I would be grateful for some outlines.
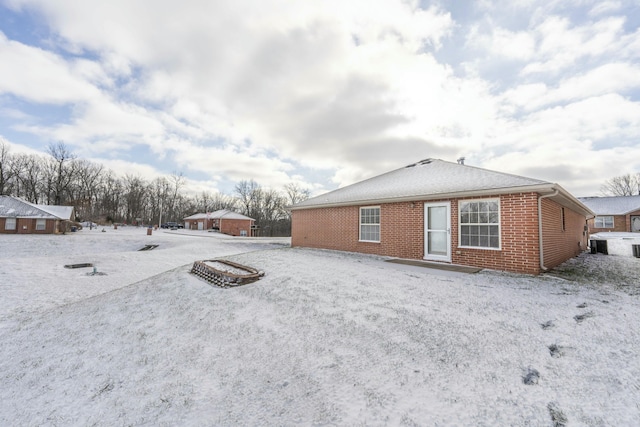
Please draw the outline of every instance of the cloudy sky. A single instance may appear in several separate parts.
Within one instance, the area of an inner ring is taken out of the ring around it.
[[[452,161],[464,155],[467,164],[557,182],[577,196],[597,195],[605,179],[640,170],[640,0],[547,0],[407,1],[395,0],[181,0],[113,0],[97,2],[82,0],[0,0],[0,138],[15,152],[35,150],[43,153],[51,142],[63,141],[79,157],[98,162],[119,173],[134,173],[146,178],[182,172],[192,189],[232,193],[237,180],[253,179],[265,187],[279,188],[292,181],[320,193],[429,157]]]

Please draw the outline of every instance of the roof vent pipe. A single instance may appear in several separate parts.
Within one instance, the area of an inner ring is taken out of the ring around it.
[[[464,165],[465,157],[461,157],[457,159],[457,163],[461,165]]]

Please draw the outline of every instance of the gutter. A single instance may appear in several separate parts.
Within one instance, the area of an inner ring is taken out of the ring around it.
[[[548,271],[548,269],[544,264],[543,234],[542,219],[542,199],[556,196],[559,192],[558,188],[553,188],[554,192],[550,194],[544,195],[538,197],[538,216],[539,238],[539,247],[540,267],[542,271]]]

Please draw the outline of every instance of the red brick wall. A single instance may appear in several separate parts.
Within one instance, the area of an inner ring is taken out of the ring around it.
[[[424,259],[424,202],[406,203],[381,204],[381,243],[358,242],[359,232],[359,206],[340,207],[319,209],[297,210],[292,211],[292,246],[300,246],[350,251],[413,259]],[[452,263],[535,274],[539,272],[537,205],[537,193],[520,194],[489,197],[486,198],[500,198],[501,220],[502,250],[470,248],[458,248],[458,199],[451,199],[451,221]]]
[[[500,206],[501,250],[477,248],[458,248],[458,199],[452,200],[452,244],[453,250],[452,263],[521,273],[536,274],[540,273],[539,262],[539,251],[537,201],[538,193],[518,193],[484,198],[499,198]]]
[[[198,223],[203,223],[202,228],[203,226],[203,231],[204,230],[208,229],[207,224],[208,226],[208,221],[205,219],[194,219],[190,220],[185,220],[185,228],[191,230],[199,230]]]
[[[589,219],[588,221],[589,233],[593,234],[601,232],[613,232],[611,231],[620,232],[625,232],[630,230],[630,221],[628,216],[620,215],[602,215],[605,216],[613,216],[614,224],[614,228],[595,228],[595,218]]]
[[[375,248],[380,245],[376,243],[368,243],[358,248],[359,207],[355,206],[338,207],[319,209],[298,210],[292,211],[292,246],[298,246],[349,251],[356,251],[368,253],[375,253],[365,249],[370,248]]]
[[[231,235],[236,236],[240,236],[242,230],[246,231],[246,236],[251,236],[251,220],[237,219],[228,219],[222,218],[220,221],[220,232]]]
[[[552,268],[562,263],[568,259],[576,256],[586,249],[587,245],[588,236],[584,229],[586,224],[585,217],[573,211],[566,207],[564,209],[564,230],[562,222],[562,207],[555,202],[549,199],[542,199],[542,208],[543,246],[544,265],[548,268]]]
[[[45,230],[36,230],[36,219],[26,218],[18,218],[16,222],[16,230],[5,230],[5,218],[0,218],[0,234],[52,234],[57,231],[56,227],[57,221],[51,219],[46,221]]]
[[[379,243],[359,242],[359,206],[296,210],[292,211],[292,246],[298,246],[358,252],[410,259],[424,259],[424,202],[380,204],[381,213],[380,226],[381,239]],[[507,271],[535,274],[540,272],[539,252],[538,193],[518,193],[506,195],[481,197],[481,199],[496,198],[500,200],[501,250],[458,247],[458,204],[461,199],[451,199],[451,238],[453,263]],[[586,248],[586,237],[582,235],[585,218],[565,207],[565,232],[553,228],[554,224],[561,224],[559,206],[553,202],[543,199],[547,215],[543,214],[549,223],[544,225],[545,245],[550,253],[547,266],[551,267],[577,254],[580,238]],[[560,245],[560,249],[554,249],[556,245]]]
[[[357,252],[413,259],[422,259],[424,251],[424,207],[422,203],[417,202],[413,203],[406,203],[380,204],[380,242],[359,242],[359,206],[338,207],[319,209],[298,210],[292,211],[292,246],[299,246]]]

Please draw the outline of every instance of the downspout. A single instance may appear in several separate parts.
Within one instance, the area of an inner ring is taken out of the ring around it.
[[[538,208],[539,242],[539,249],[540,267],[542,271],[547,271],[548,269],[544,264],[543,236],[542,215],[542,199],[545,198],[552,197],[556,196],[559,192],[557,188],[555,188],[553,193],[541,196],[538,197]]]

